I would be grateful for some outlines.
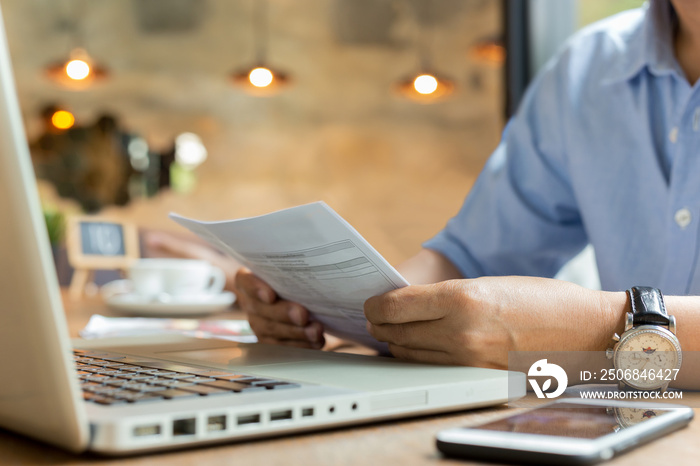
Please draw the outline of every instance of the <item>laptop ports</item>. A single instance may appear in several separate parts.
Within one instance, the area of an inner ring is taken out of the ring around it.
[[[219,415],[217,416],[212,416],[208,417],[207,422],[207,432],[225,431],[227,427],[227,419],[225,415]]]
[[[181,419],[173,421],[173,436],[177,436],[194,435],[196,432],[196,418],[189,418],[187,419]]]
[[[293,410],[289,409],[287,410],[275,411],[270,413],[270,422],[286,420],[291,420],[293,416],[291,411]]]
[[[261,422],[261,418],[260,414],[250,414],[246,415],[242,415],[238,416],[237,420],[237,424],[240,426],[243,425],[247,425],[258,424]]]
[[[133,436],[138,437],[157,436],[161,434],[161,426],[158,424],[154,424],[150,425],[146,425],[136,426],[133,429]]]

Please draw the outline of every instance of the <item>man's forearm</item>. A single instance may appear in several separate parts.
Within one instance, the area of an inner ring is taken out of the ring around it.
[[[419,253],[407,260],[397,266],[397,270],[413,285],[429,284],[447,280],[464,278],[457,268],[443,255],[433,250],[427,249],[422,249]]]
[[[684,352],[691,352],[700,351],[700,296],[665,296],[664,299],[668,314],[675,316],[677,327],[677,336]]]
[[[601,371],[613,368],[613,363],[605,355],[604,351],[613,345],[612,337],[616,332],[619,336],[624,332],[625,313],[630,312],[631,307],[627,293],[621,292],[600,292],[600,309],[603,319],[599,322],[588,322],[596,330],[587,336],[591,338],[589,349],[582,352],[578,349],[568,348],[561,352],[555,348],[542,349],[542,358],[548,358],[550,363],[554,363],[564,367],[570,377],[569,384],[588,383],[598,384],[607,383],[600,378]],[[683,363],[677,377],[669,385],[674,388],[700,390],[700,311],[700,296],[668,296],[664,298],[668,314],[676,317],[677,334],[683,353]],[[582,380],[578,377],[585,371],[599,375],[594,379]],[[512,370],[528,371],[524,364],[523,367],[508,367]],[[538,358],[533,355],[527,355],[527,361]]]

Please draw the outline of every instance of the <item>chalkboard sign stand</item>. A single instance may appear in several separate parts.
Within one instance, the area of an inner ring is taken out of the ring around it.
[[[86,269],[74,269],[69,289],[69,295],[71,299],[79,299],[84,293],[89,295],[94,294],[86,291],[91,283],[94,283],[94,270]]]
[[[69,262],[75,270],[70,284],[69,293],[71,298],[78,299],[84,294],[86,289],[92,282],[95,270],[126,270],[132,262],[139,258],[139,246],[137,229],[135,225],[104,217],[92,216],[74,216],[67,219],[67,249]]]

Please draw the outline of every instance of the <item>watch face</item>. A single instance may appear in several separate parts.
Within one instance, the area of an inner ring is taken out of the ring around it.
[[[656,409],[646,408],[630,408],[614,407],[615,415],[621,428],[626,428],[657,416]]]
[[[667,331],[656,327],[647,328],[643,326],[635,329],[627,336],[623,335],[615,354],[614,367],[620,374],[619,380],[634,388],[641,389],[657,389],[667,385],[671,381],[675,380],[681,363],[680,347],[674,335]]]

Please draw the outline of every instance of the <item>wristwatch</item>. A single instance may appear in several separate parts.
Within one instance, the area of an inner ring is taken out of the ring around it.
[[[607,358],[613,361],[615,377],[619,384],[620,389],[657,390],[666,390],[670,382],[676,379],[682,360],[680,344],[676,335],[676,325],[675,318],[667,314],[661,291],[655,288],[635,286],[627,290],[631,303],[631,312],[626,313],[626,323],[624,332],[621,336],[613,335],[614,346],[606,351]]]
[[[617,426],[613,428],[614,432],[630,427],[639,423],[653,418],[657,416],[656,410],[651,408],[636,408],[615,406],[615,407],[606,407],[606,414],[614,416],[617,423]]]

